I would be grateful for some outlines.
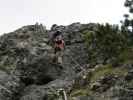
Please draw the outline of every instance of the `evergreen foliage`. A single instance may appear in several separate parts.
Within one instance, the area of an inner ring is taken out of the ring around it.
[[[118,27],[119,26],[113,25],[108,25],[110,24],[102,25],[99,24],[97,30],[95,31],[89,31],[84,33],[84,35],[86,42],[88,46],[88,50],[90,58],[91,61],[92,59],[94,63],[94,59],[97,63],[97,61],[102,59],[103,60],[106,62],[109,59],[117,58],[124,49],[126,49],[128,43],[127,40],[126,35],[122,33],[121,32]]]

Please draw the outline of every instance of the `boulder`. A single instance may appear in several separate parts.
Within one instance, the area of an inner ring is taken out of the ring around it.
[[[65,91],[70,91],[72,87],[73,83],[72,81],[64,80],[57,80],[53,81],[49,83],[46,85],[39,86],[35,85],[33,85],[26,87],[21,95],[23,96],[19,99],[22,100],[65,100],[63,99],[64,97],[64,96],[61,92],[60,90],[63,89]]]

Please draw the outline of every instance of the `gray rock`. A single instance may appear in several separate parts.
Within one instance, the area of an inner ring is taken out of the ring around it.
[[[62,98],[64,98],[62,93],[60,93],[60,89],[63,89],[69,91],[72,86],[72,82],[70,81],[60,80],[56,80],[51,82],[46,85],[39,86],[35,85],[28,86],[28,87],[24,89],[24,91],[20,100],[65,100]]]
[[[13,95],[18,92],[18,91],[20,87],[19,78],[16,77],[6,73],[7,72],[1,71],[0,72],[0,100],[12,100],[13,99]]]

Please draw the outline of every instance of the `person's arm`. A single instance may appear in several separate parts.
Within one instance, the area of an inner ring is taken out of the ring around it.
[[[65,42],[63,40],[63,44],[65,50]]]

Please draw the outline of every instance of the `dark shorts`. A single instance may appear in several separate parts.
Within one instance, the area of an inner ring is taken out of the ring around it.
[[[57,52],[63,51],[60,49],[62,48],[55,48],[54,52],[56,53]]]

